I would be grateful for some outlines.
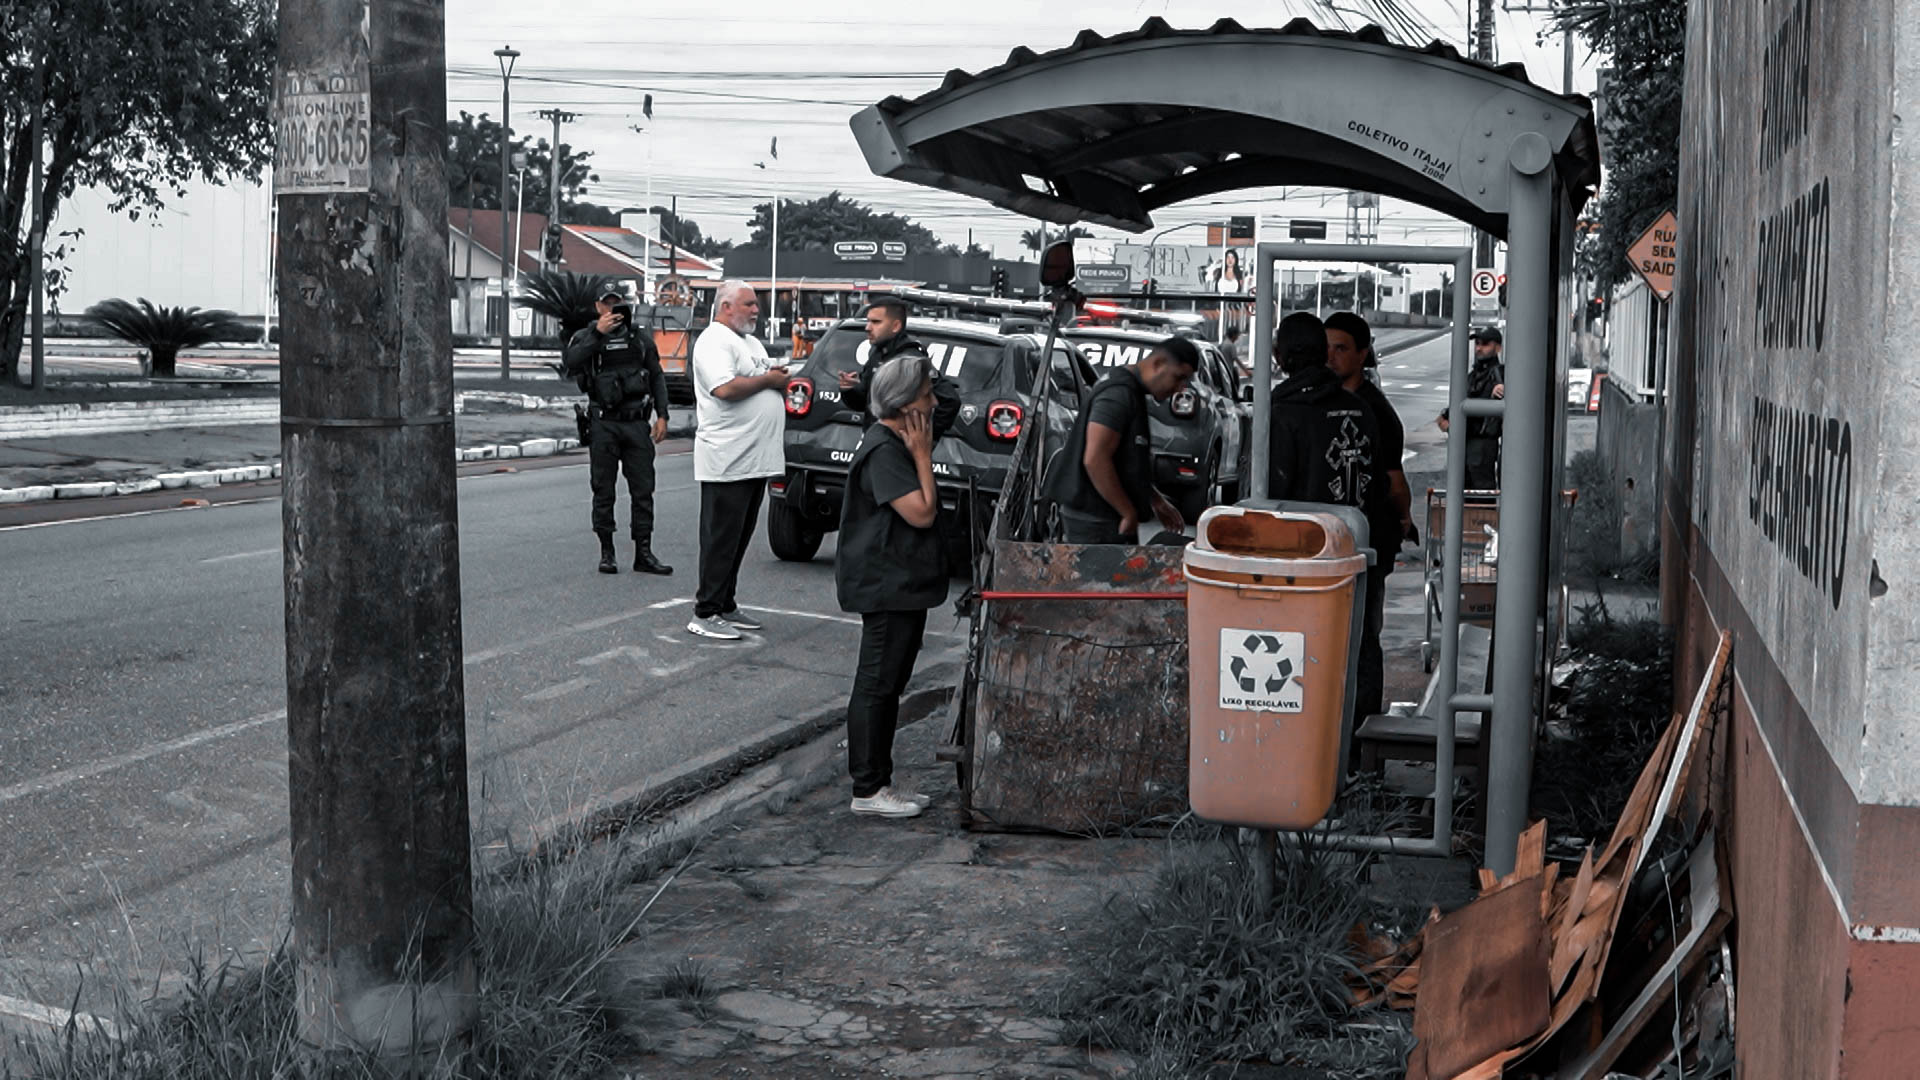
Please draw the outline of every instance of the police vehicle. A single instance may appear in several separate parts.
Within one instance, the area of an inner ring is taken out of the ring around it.
[[[1035,387],[1047,336],[1025,324],[1003,333],[1001,323],[914,316],[906,333],[925,347],[935,367],[958,386],[962,406],[951,430],[934,444],[933,467],[941,501],[941,530],[951,541],[952,566],[967,566],[975,538],[983,537],[1002,489],[1015,443],[1040,412]],[[785,476],[770,484],[767,518],[768,540],[778,559],[803,562],[815,557],[827,533],[838,529],[846,474],[864,433],[863,414],[842,405],[838,375],[863,369],[871,352],[862,319],[847,319],[828,329],[790,381],[786,393]],[[1094,371],[1071,345],[1059,338],[1047,365],[1045,422],[1049,449],[1066,445],[1083,393],[1096,379]]]
[[[1234,502],[1251,490],[1251,384],[1215,345],[1189,333],[1203,358],[1189,388],[1163,402],[1148,399],[1156,485],[1191,524],[1210,506]],[[1128,329],[1111,326],[1077,326],[1063,330],[1063,335],[1082,351],[1101,376],[1142,360],[1156,343],[1182,328],[1176,322],[1152,329]],[[1136,318],[1128,321],[1139,327],[1145,320]]]

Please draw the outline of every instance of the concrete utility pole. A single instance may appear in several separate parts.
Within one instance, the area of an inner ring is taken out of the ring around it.
[[[1477,0],[1477,14],[1473,37],[1473,58],[1491,64],[1495,59],[1494,0]],[[1476,229],[1474,234],[1475,268],[1490,268],[1494,266],[1495,240],[1491,233]]]
[[[283,322],[282,367],[283,517],[292,866],[292,949],[297,961],[297,1034],[322,1051],[368,1048],[396,1058],[460,1049],[476,1021],[450,327],[445,293],[448,270],[444,0],[281,0],[278,82],[278,286]]]
[[[33,391],[45,391],[44,254],[46,225],[44,211],[46,201],[43,185],[42,121],[44,110],[46,61],[47,49],[46,13],[43,9],[36,19],[37,56],[35,63],[35,90],[30,104],[33,110],[30,126],[32,158],[28,196],[31,202],[31,260],[30,271],[32,343],[30,358],[30,384]]]
[[[561,179],[560,156],[560,129],[562,124],[576,120],[579,114],[559,109],[546,109],[537,113],[542,119],[551,119],[553,126],[553,134],[550,157],[550,199],[549,226],[560,225],[560,185]],[[542,265],[549,268],[543,242],[542,247]]]
[[[512,299],[508,282],[518,265],[518,252],[511,246],[507,205],[507,189],[511,166],[509,157],[511,138],[510,107],[510,82],[513,68],[520,53],[507,44],[494,52],[503,78],[501,128],[499,210],[501,222],[500,269],[501,293],[503,299],[500,347],[500,377],[504,380],[511,380],[510,342],[512,319],[511,315]]]

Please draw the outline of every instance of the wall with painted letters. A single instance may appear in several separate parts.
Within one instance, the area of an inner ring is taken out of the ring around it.
[[[1884,424],[1903,429],[1920,420],[1920,409],[1886,407],[1891,353],[1913,345],[1888,339],[1889,250],[1892,237],[1893,103],[1887,91],[1891,4],[1885,0],[1699,0],[1690,55],[1681,200],[1682,276],[1676,287],[1672,362],[1689,389],[1670,458],[1691,490],[1691,522],[1817,730],[1825,750],[1863,801],[1920,802],[1920,740],[1902,749],[1861,722],[1879,688],[1870,677],[1870,625],[1886,608],[1870,595],[1876,536],[1885,526],[1880,491]],[[1912,768],[1890,773],[1875,760],[1892,750]]]
[[[1912,986],[1920,982],[1920,366],[1920,92],[1920,0],[1691,0],[1683,111],[1679,267],[1671,315],[1669,436],[1663,473],[1663,605],[1679,627],[1686,674],[1697,679],[1719,630],[1733,632],[1736,684],[1725,758],[1734,903],[1738,913],[1742,1075],[1748,1080],[1911,1075]]]

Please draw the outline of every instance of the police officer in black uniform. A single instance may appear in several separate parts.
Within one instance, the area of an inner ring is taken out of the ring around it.
[[[631,309],[621,291],[611,288],[596,301],[597,321],[574,334],[564,352],[564,367],[590,399],[590,478],[592,490],[592,526],[602,545],[599,572],[611,574],[619,571],[613,541],[618,473],[625,471],[631,502],[631,532],[636,545],[634,570],[662,576],[673,572],[652,553],[655,444],[665,439],[668,425],[667,389],[658,351],[650,332],[631,325]]]

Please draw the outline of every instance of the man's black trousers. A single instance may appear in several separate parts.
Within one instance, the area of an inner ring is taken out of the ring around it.
[[[654,526],[655,450],[648,420],[611,420],[597,415],[591,422],[590,441],[590,480],[592,491],[592,528],[597,533],[611,535],[615,530],[615,505],[619,475],[624,470],[631,500],[631,536],[637,542],[649,544]]]
[[[848,707],[848,762],[854,798],[868,798],[892,783],[892,751],[901,701],[922,644],[928,611],[866,612],[862,614],[863,631],[856,674]]]
[[[736,481],[702,482],[701,487],[699,581],[694,614],[698,619],[725,614],[737,609],[735,594],[739,571],[752,538],[767,485],[766,478]]]
[[[1484,437],[1468,436],[1466,454],[1467,489],[1478,491],[1493,491],[1499,488],[1498,470],[1500,447],[1500,439],[1496,437]]]
[[[1364,594],[1364,619],[1357,663],[1355,700],[1348,735],[1348,766],[1351,770],[1357,766],[1355,733],[1368,716],[1384,712],[1384,661],[1382,641],[1387,576],[1376,567],[1369,569],[1366,575]]]

